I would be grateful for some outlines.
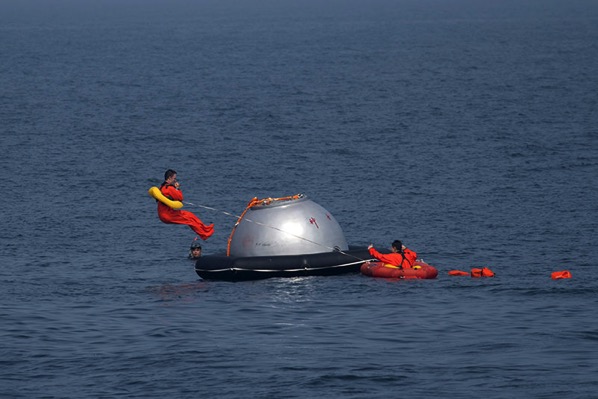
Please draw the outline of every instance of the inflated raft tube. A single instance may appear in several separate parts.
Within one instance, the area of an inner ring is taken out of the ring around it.
[[[213,280],[235,281],[254,280],[275,277],[322,276],[336,275],[353,272],[358,273],[362,264],[373,259],[366,248],[351,247],[346,251],[340,251],[312,254],[294,255],[238,257],[222,255],[211,255],[203,256],[196,261],[195,271],[202,279]]]
[[[413,268],[403,269],[390,265],[385,264],[377,261],[364,263],[360,268],[361,273],[367,276],[383,278],[404,279],[433,279],[437,277],[438,273],[436,268],[422,261],[418,260],[415,263]]]

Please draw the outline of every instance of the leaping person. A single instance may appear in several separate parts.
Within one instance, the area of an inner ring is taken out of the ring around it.
[[[214,233],[214,223],[206,226],[194,213],[183,210],[176,210],[157,200],[158,204],[157,210],[159,218],[163,223],[172,224],[184,224],[189,226],[201,239],[206,240]],[[180,189],[180,185],[177,179],[177,172],[169,168],[165,173],[164,177],[164,181],[160,187],[160,192],[166,197],[174,201],[183,201],[183,194]]]

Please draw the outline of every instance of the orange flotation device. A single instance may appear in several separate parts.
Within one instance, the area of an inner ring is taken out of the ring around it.
[[[572,277],[571,273],[567,270],[562,270],[564,271],[556,271],[551,274],[551,278],[554,280],[559,279],[567,279]]]
[[[458,270],[450,270],[448,273],[449,275],[454,276],[469,276],[470,274],[469,272]]]
[[[494,277],[495,275],[493,271],[486,267],[482,267],[484,268],[472,268],[471,271],[471,277],[477,278],[482,277]]]
[[[463,271],[459,270],[451,270],[447,273],[452,276],[470,276],[474,278],[487,277],[493,277],[495,276],[494,272],[490,269],[486,267],[482,267],[484,268],[472,268],[470,272]]]
[[[433,279],[437,277],[438,273],[436,268],[420,260],[416,260],[414,264],[413,268],[402,268],[380,262],[365,262],[360,269],[361,273],[367,276],[376,277],[398,279]]]

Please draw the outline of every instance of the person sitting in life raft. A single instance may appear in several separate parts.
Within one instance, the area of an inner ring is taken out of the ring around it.
[[[412,268],[417,258],[417,253],[404,246],[400,240],[394,240],[391,245],[391,253],[387,254],[383,254],[379,252],[370,244],[368,248],[370,254],[381,262],[404,269]]]
[[[158,216],[163,223],[172,224],[184,224],[189,226],[201,239],[205,240],[211,236],[214,232],[214,223],[206,226],[194,213],[183,210],[177,210],[173,209],[159,201],[158,202]],[[183,201],[183,194],[180,189],[180,185],[176,178],[178,173],[170,168],[165,172],[164,181],[160,187],[161,193],[168,198],[175,201]]]

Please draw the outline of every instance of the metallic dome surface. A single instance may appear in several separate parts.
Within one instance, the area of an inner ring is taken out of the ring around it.
[[[304,195],[297,199],[293,199],[257,205],[249,208],[240,222],[233,231],[230,241],[230,256],[240,257],[294,255],[330,252],[337,250],[347,251],[348,247],[343,231],[337,221],[327,210]]]

